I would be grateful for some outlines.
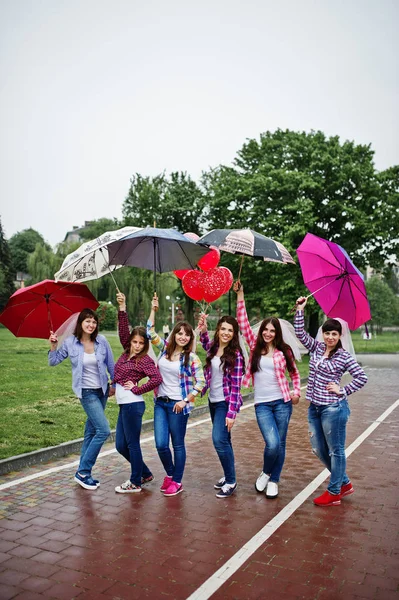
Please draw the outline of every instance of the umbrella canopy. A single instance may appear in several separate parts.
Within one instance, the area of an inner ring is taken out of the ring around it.
[[[322,309],[328,317],[339,317],[347,321],[350,329],[355,330],[371,318],[370,308],[362,273],[357,269],[344,249],[336,243],[328,241],[308,232],[297,250],[299,260],[305,284]]]
[[[105,274],[112,273],[109,267],[109,259],[107,245],[124,237],[140,230],[140,228],[127,226],[118,230],[106,232],[97,238],[93,240],[83,243],[78,249],[66,256],[60,269],[54,276],[55,281],[63,281],[72,282],[79,281],[81,282],[99,278]],[[113,265],[112,271],[119,268],[123,265]]]
[[[47,339],[51,331],[55,331],[73,314],[87,308],[94,310],[100,305],[85,284],[57,282],[50,280],[45,280],[39,283],[17,290],[10,298],[0,316],[0,322],[6,327],[17,337],[40,338]]]
[[[193,269],[201,258],[210,251],[207,247],[203,247],[192,241],[176,230],[147,227],[125,237],[121,240],[110,243],[108,247],[110,265],[128,265],[148,269],[154,271],[154,289],[156,289],[156,272],[162,273],[176,270]]]
[[[200,238],[197,243],[201,243],[210,246],[215,246],[222,250],[233,254],[246,255],[262,259],[265,261],[296,264],[289,253],[282,244],[250,229],[241,229],[237,230],[225,229],[214,229]]]

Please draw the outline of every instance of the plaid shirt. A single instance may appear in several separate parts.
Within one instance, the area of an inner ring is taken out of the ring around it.
[[[298,338],[301,342],[310,352],[309,374],[306,395],[306,399],[311,402],[318,405],[327,405],[343,399],[363,387],[367,381],[367,377],[364,371],[355,360],[350,353],[341,348],[337,350],[331,358],[322,359],[326,349],[326,344],[323,342],[318,342],[304,331],[304,316],[303,311],[297,311],[294,320],[295,332]],[[338,396],[333,392],[327,391],[326,387],[328,383],[332,382],[339,385],[342,377],[347,370],[352,376],[352,381],[347,385],[340,388],[340,393]]]
[[[155,389],[162,381],[159,370],[152,359],[147,354],[137,359],[133,357],[129,359],[129,355],[125,352],[120,357],[115,365],[114,378],[114,383],[118,383],[123,386],[127,381],[131,380],[135,385],[130,392],[136,395],[140,395]],[[118,311],[118,328],[120,341],[123,347],[127,349],[130,335],[128,317],[126,311]],[[137,385],[141,379],[146,377],[150,380],[141,386]]]
[[[247,388],[253,376],[251,373],[251,364],[252,354],[256,344],[257,337],[252,330],[248,318],[245,305],[245,301],[239,301],[237,304],[237,320],[241,331],[244,338],[248,343],[251,353],[247,368],[243,381],[243,385]],[[275,348],[273,355],[274,368],[278,383],[282,392],[282,396],[285,402],[291,401],[291,397],[289,387],[289,383],[285,375],[287,368],[286,360],[283,352]],[[299,397],[301,396],[300,383],[300,375],[293,358],[295,370],[289,374],[292,381],[294,394]]]
[[[241,353],[237,350],[235,363],[233,369],[229,369],[223,370],[223,393],[225,400],[228,404],[228,410],[226,417],[234,420],[243,403],[242,396],[240,392],[241,385],[244,369],[244,361]],[[208,354],[212,343],[210,340],[207,332],[200,334],[200,340],[204,349]],[[206,384],[202,392],[203,396],[211,384],[211,368],[206,365],[204,371]]]
[[[191,392],[194,396],[201,392],[205,384],[204,374],[201,362],[199,358],[195,353],[191,352],[189,356],[189,365],[186,367],[184,363],[184,352],[180,356],[180,367],[179,371],[180,385],[183,401],[187,398]],[[167,341],[159,337],[154,328],[154,324],[149,320],[147,323],[147,336],[151,339],[151,343],[161,350],[159,358],[165,355],[167,345],[168,345]],[[191,401],[186,403],[186,405],[183,410],[183,414],[189,414],[194,406],[194,402]],[[157,389],[154,390],[155,399],[156,401],[157,393]]]

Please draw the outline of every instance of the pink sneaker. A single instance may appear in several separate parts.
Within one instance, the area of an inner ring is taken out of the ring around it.
[[[177,483],[172,480],[172,481],[167,489],[164,493],[164,496],[168,497],[170,496],[174,496],[178,494],[183,491],[183,487],[181,483]]]
[[[161,492],[165,492],[168,488],[170,485],[172,481],[172,477],[170,476],[166,476],[163,481],[162,485],[160,489]]]

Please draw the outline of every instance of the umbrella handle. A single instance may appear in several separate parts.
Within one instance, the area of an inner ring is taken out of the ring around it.
[[[242,255],[239,271],[237,279],[239,282],[240,278],[243,264],[244,257],[244,254],[242,254]]]

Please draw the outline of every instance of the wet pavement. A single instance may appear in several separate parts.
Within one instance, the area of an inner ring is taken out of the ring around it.
[[[97,491],[86,491],[73,482],[77,455],[0,477],[0,598],[21,600],[68,599],[80,597],[85,600],[186,599],[255,599],[267,597],[271,600],[304,598],[308,600],[364,599],[383,600],[399,599],[398,518],[399,491],[398,476],[398,406],[384,418],[380,418],[399,398],[399,355],[359,357],[369,377],[368,386],[350,398],[351,416],[348,426],[348,471],[356,493],[343,499],[340,507],[316,508],[311,500],[327,486],[322,481],[322,466],[311,453],[307,431],[305,399],[295,408],[289,430],[286,461],[277,500],[270,500],[255,491],[254,482],[262,467],[263,442],[251,406],[241,412],[233,431],[238,487],[236,495],[224,500],[216,499],[213,484],[222,474],[212,445],[210,421],[204,416],[191,420],[187,435],[187,464],[183,482],[184,492],[173,498],[164,498],[158,489],[164,475],[150,433],[143,435],[143,453],[156,478],[141,494],[115,494],[114,487],[129,478],[128,464],[107,444],[93,474],[102,481]]]

